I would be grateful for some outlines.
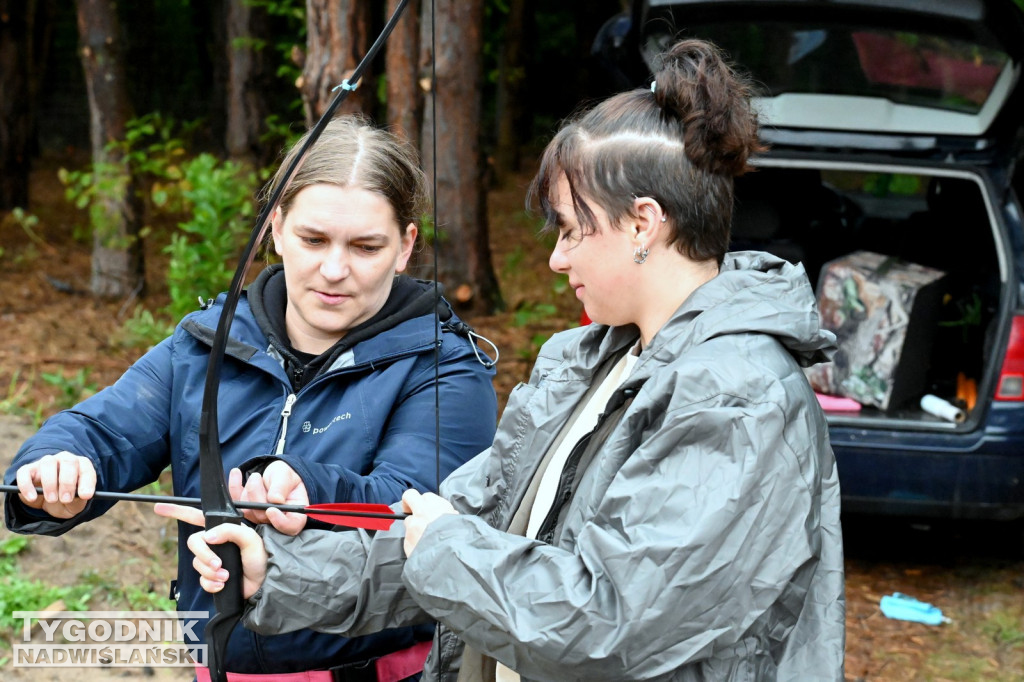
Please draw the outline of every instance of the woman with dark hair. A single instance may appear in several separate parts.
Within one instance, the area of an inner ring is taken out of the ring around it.
[[[437,485],[438,469],[445,475],[489,445],[498,414],[491,363],[484,364],[466,329],[430,284],[403,276],[425,211],[425,181],[415,151],[399,138],[356,117],[331,120],[296,172],[272,218],[271,241],[282,263],[267,266],[247,289],[232,323],[219,393],[220,445],[233,499],[299,505],[339,502],[395,503],[406,489],[431,490]],[[59,535],[106,512],[113,503],[93,498],[95,490],[130,491],[152,482],[170,464],[175,496],[197,496],[200,490],[198,429],[211,341],[223,308],[224,297],[183,319],[172,335],[146,354],[112,386],[51,419],[23,445],[6,475],[7,483],[17,480],[21,496],[6,496],[6,523],[15,532]],[[225,668],[251,681],[270,673],[275,681],[365,679],[376,669],[378,682],[414,677],[421,669],[433,628],[427,625],[352,639],[305,630],[266,638],[236,627],[225,652]],[[178,610],[209,613],[213,599],[201,589],[184,540],[194,529],[179,524]],[[293,536],[308,525],[305,515],[246,511],[247,519]],[[444,404],[439,435],[433,418],[437,398]],[[287,169],[303,143],[297,142],[279,168]],[[282,181],[280,169],[269,189]]]
[[[748,88],[710,43],[686,40],[667,51],[651,87],[615,95],[564,126],[548,146],[532,189],[557,236],[550,267],[565,275],[594,324],[558,334],[543,347],[529,383],[513,390],[492,446],[448,477],[438,495],[407,491],[402,502],[410,516],[387,532],[285,536],[223,526],[190,538],[205,590],[218,591],[227,576],[207,544],[231,541],[242,546],[248,626],[260,632],[284,632],[301,626],[354,635],[434,619],[440,623],[424,675],[431,680],[843,680],[844,590],[838,483],[826,422],[800,367],[828,359],[835,338],[821,327],[804,270],[762,252],[727,253],[734,177],[748,170],[748,157],[761,149]],[[163,510],[189,519],[193,510]]]

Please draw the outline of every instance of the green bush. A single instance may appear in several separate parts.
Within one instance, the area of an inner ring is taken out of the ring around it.
[[[197,308],[197,298],[205,299],[213,297],[230,285],[237,257],[248,236],[254,211],[254,193],[257,186],[257,172],[239,163],[220,160],[209,154],[202,154],[183,164],[184,176],[182,182],[183,207],[190,218],[178,224],[178,230],[171,235],[171,241],[163,250],[170,256],[167,275],[167,282],[171,300],[166,312],[176,321]]]

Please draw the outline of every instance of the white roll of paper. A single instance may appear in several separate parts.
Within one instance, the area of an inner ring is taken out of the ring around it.
[[[966,416],[965,412],[949,402],[939,397],[932,394],[927,394],[922,397],[920,405],[922,410],[942,419],[956,423],[961,423],[965,420]]]

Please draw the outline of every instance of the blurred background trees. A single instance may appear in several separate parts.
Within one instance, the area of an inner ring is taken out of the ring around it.
[[[32,166],[59,164],[68,199],[81,209],[87,226],[75,228],[78,240],[92,239],[93,267],[90,291],[98,297],[129,300],[145,294],[144,240],[159,238],[179,254],[219,233],[246,233],[248,228],[223,224],[228,213],[250,220],[259,187],[285,147],[317,119],[400,0],[138,0],[128,3],[109,0],[0,0],[0,211],[33,211],[29,203]],[[559,121],[601,86],[591,79],[590,46],[603,21],[622,10],[622,0],[410,0],[406,13],[378,58],[343,108],[394,128],[419,146],[428,175],[436,172],[437,232],[429,216],[425,231],[430,248],[438,238],[442,282],[462,307],[488,313],[503,304],[490,257],[485,191],[532,161]],[[173,234],[150,229],[168,218],[179,225]],[[237,246],[227,243],[214,258],[235,258]],[[217,196],[198,199],[195,184],[205,184]],[[430,276],[429,247],[416,274]]]

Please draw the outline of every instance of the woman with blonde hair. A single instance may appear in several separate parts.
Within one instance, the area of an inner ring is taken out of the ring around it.
[[[272,218],[272,245],[282,262],[266,267],[244,293],[232,324],[219,393],[221,454],[230,471],[232,499],[298,505],[344,502],[393,503],[406,489],[433,490],[438,479],[488,446],[493,436],[497,410],[491,363],[483,364],[463,324],[429,283],[403,276],[425,209],[424,179],[414,150],[399,138],[356,117],[332,119],[285,190]],[[199,495],[199,441],[202,395],[213,336],[225,302],[223,295],[209,306],[184,318],[171,336],[146,354],[112,386],[51,419],[22,446],[5,478],[17,481],[21,494],[6,497],[6,525],[16,532],[59,535],[104,513],[113,503],[92,498],[95,491],[130,491],[154,481],[170,463],[175,496]],[[251,682],[264,674],[278,682],[359,679],[373,673],[377,682],[391,682],[419,675],[433,628],[426,624],[353,639],[305,630],[268,638],[236,627],[226,649],[225,668]],[[190,612],[211,611],[213,599],[201,589],[184,540],[194,528],[179,525],[178,610]],[[293,536],[308,526],[305,515],[246,511],[247,519]],[[439,435],[433,417],[437,399],[458,408],[445,409]],[[279,168],[287,169],[304,141],[299,139]],[[270,188],[281,182],[281,169]]]

